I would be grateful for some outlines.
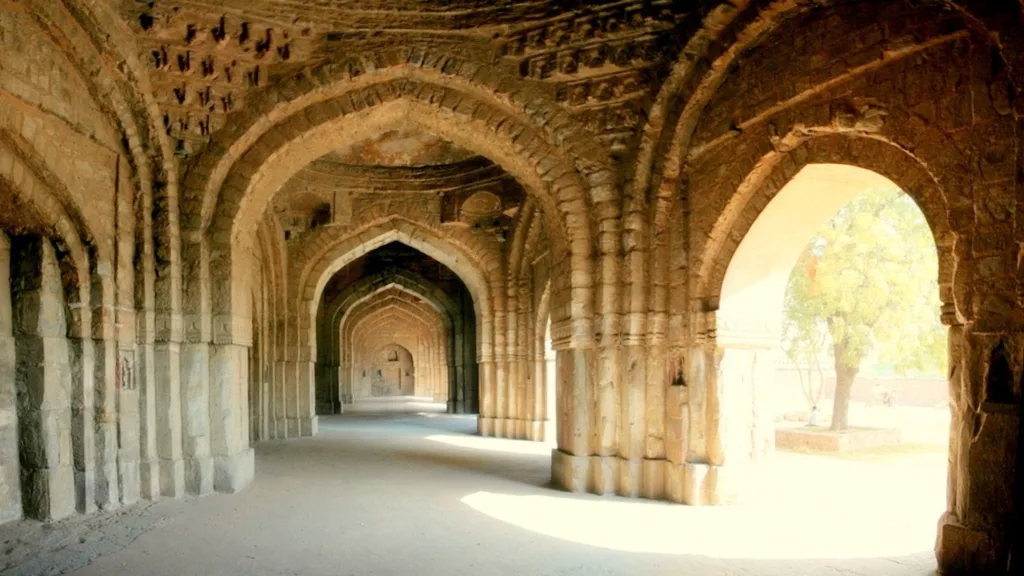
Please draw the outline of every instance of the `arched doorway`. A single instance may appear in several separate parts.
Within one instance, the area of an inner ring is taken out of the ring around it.
[[[368,373],[370,377],[361,379],[360,386],[355,387],[355,400],[368,397],[407,396],[412,396],[416,395],[415,383],[416,379],[414,358],[408,349],[396,343],[390,343],[369,357],[359,360],[369,363],[361,365],[357,363],[357,372],[362,368],[362,373]]]
[[[882,328],[852,326],[879,321],[856,315],[868,307],[910,308],[915,303],[898,301],[899,277],[911,274],[929,297],[929,306],[913,308],[941,341],[944,360],[945,329],[940,323],[938,244],[920,209],[888,177],[851,165],[823,163],[803,166],[764,206],[739,243],[725,270],[715,322],[715,371],[709,401],[718,418],[708,453],[720,463],[757,472],[734,478],[735,494],[762,495],[774,504],[791,497],[785,518],[861,543],[926,549],[935,538],[935,520],[945,509],[945,469],[950,415],[944,370],[919,385],[930,386],[922,405],[895,407],[891,400],[884,403],[917,431],[929,425],[930,443],[926,448],[900,439],[910,429],[876,425],[878,412],[866,409],[876,400],[868,384],[852,388],[858,368],[878,360],[866,358],[872,342],[857,341],[858,353],[848,352],[852,337],[874,339]],[[798,426],[788,420],[793,408],[789,387],[808,383],[784,377],[795,361],[781,352],[792,342],[794,299],[805,298],[813,291],[815,306],[804,306],[799,313],[820,315],[812,324],[831,349],[812,352],[815,357],[833,352],[824,372],[836,369],[830,383],[823,377]],[[903,268],[893,266],[883,251],[845,250],[862,260],[845,262],[846,269],[820,265],[826,257],[839,258],[837,245],[913,243],[923,237],[920,254],[929,262],[906,261]],[[891,217],[893,213],[910,214],[921,235],[901,237]],[[844,285],[846,291],[825,304],[820,294]],[[871,520],[882,515],[888,518],[885,530]],[[856,230],[868,230],[878,236],[849,236]],[[848,424],[852,404],[854,425]],[[806,293],[793,295],[801,285]]]

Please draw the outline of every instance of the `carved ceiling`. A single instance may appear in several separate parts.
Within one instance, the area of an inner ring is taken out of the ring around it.
[[[275,196],[273,203],[274,212],[281,222],[289,241],[296,241],[311,229],[326,225],[346,225],[354,211],[385,199],[399,205],[438,225],[471,226],[482,222],[492,231],[504,230],[527,196],[522,187],[512,176],[486,158],[474,155],[466,158],[446,157],[443,163],[419,166],[352,164],[351,152],[327,154],[296,173]],[[498,200],[497,208],[475,216],[467,221],[464,203],[479,193],[492,195]],[[419,214],[427,208],[431,215]]]
[[[431,134],[413,130],[396,130],[383,133],[372,139],[362,142],[342,153],[332,154],[332,157],[343,163],[356,165],[413,167],[432,166],[456,163],[469,159],[476,154]]]
[[[138,33],[164,119],[164,128],[177,144],[177,154],[186,158],[201,150],[212,134],[226,125],[231,114],[242,109],[252,92],[285,80],[301,70],[384,47],[421,45],[439,47],[457,56],[491,63],[541,90],[571,113],[615,154],[626,154],[652,98],[687,37],[698,29],[706,10],[703,2],[676,0],[563,1],[559,2],[492,0],[373,1],[367,0],[218,0],[122,0],[122,12]]]

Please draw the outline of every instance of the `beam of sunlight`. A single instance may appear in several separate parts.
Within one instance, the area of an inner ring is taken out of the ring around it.
[[[453,446],[495,452],[522,454],[541,456],[550,456],[553,444],[549,443],[475,436],[462,435],[436,434],[424,437],[429,440]]]
[[[536,533],[576,543],[619,551],[679,555],[701,555],[724,559],[851,559],[906,556],[930,551],[934,544],[937,521],[944,504],[940,482],[934,490],[926,483],[920,484],[921,467],[930,474],[933,466],[907,463],[873,470],[841,463],[823,468],[809,457],[791,456],[766,481],[761,497],[736,506],[702,507],[561,495],[512,495],[480,491],[466,496],[461,502],[485,515]]]

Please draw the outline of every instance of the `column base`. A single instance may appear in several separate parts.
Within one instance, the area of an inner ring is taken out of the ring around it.
[[[557,488],[571,492],[587,492],[587,474],[589,467],[589,456],[577,456],[566,453],[556,448],[552,452],[552,484]]]
[[[42,470],[36,470],[27,474],[23,471],[21,479],[21,487],[25,513],[32,513],[35,518],[44,521],[56,521],[69,517],[76,513],[76,498],[73,469],[68,465]]]
[[[120,493],[120,505],[125,506],[131,505],[139,501],[140,496],[140,479],[141,475],[139,462],[135,461],[118,461]]]
[[[161,498],[160,489],[159,460],[152,460],[139,462],[139,473],[140,497],[145,500],[156,501]]]
[[[299,435],[302,437],[310,437],[315,436],[318,432],[318,416],[311,416],[313,417],[299,419]]]
[[[185,479],[184,464],[183,460],[162,460],[159,461],[159,476],[160,492],[163,497],[172,499],[181,498],[185,493]]]
[[[716,505],[731,504],[740,500],[741,477],[749,474],[742,467],[736,470],[704,464],[680,464],[661,459],[649,459],[629,460],[614,456],[575,456],[556,449],[552,451],[552,482],[555,487],[572,492],[586,492],[604,495],[613,493],[621,496],[657,500],[667,500],[688,505]]]
[[[464,400],[448,400],[447,405],[446,412],[450,414],[466,414],[471,412],[467,408],[466,404]]]
[[[939,572],[944,575],[1005,574],[1007,565],[1007,552],[1005,543],[994,539],[991,533],[963,526],[956,517],[947,512],[940,519],[935,551]]]
[[[287,438],[310,437],[316,435],[318,430],[318,416],[295,418],[288,418],[286,422]]]
[[[550,440],[554,440],[553,430],[553,426],[550,421],[540,420],[524,420],[526,431],[526,439],[533,441],[542,442]]]
[[[188,494],[199,496],[207,495],[213,492],[214,474],[214,466],[213,459],[209,456],[185,458],[185,489]]]
[[[214,459],[214,488],[217,492],[230,493],[237,493],[249,485],[254,480],[254,452],[251,448],[242,452],[228,456],[219,456]]]
[[[750,472],[743,467],[726,467],[697,463],[687,463],[679,464],[665,461],[664,469],[665,499],[688,505],[726,505],[738,503],[742,500],[743,491],[741,489],[742,477]]]
[[[495,420],[494,418],[479,416],[478,419],[478,435],[485,437],[494,437]]]
[[[537,421],[503,418],[486,418],[487,424],[478,426],[479,435],[510,439],[533,440],[544,440],[543,431],[534,433],[534,429],[539,426],[543,428],[543,421]],[[486,419],[480,417],[481,422]],[[534,435],[540,435],[539,438]]]
[[[95,492],[95,478],[94,471],[89,470],[87,471],[74,471],[74,478],[76,493],[76,510],[82,514],[89,514],[97,511]]]

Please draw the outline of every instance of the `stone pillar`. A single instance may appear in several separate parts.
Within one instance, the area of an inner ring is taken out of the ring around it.
[[[314,376],[315,364],[307,359],[289,363],[288,402],[288,437],[314,436],[317,431],[317,418],[315,412],[315,393]]]
[[[80,334],[69,340],[71,363],[72,391],[72,437],[76,498],[76,509],[83,514],[93,513],[97,508],[96,478],[95,403],[94,378],[95,374],[94,357],[94,341],[85,334]]]
[[[734,335],[718,331],[713,377],[707,378],[707,462],[709,466],[707,487],[703,497],[711,504],[736,502],[757,480],[756,465],[774,451],[774,427],[772,411],[767,401],[774,380],[776,338],[759,335]]]
[[[0,231],[0,524],[21,518],[22,514],[18,437],[17,402],[15,381],[16,372],[15,343],[14,339],[11,294],[11,264],[10,241],[4,233]]]
[[[528,440],[543,441],[547,439],[544,423],[547,417],[545,399],[546,377],[546,363],[543,356],[543,350],[534,350],[533,377],[531,384],[531,388],[528,398],[532,415],[532,419],[527,435]]]
[[[75,512],[75,491],[71,434],[71,383],[63,288],[54,249],[48,240],[36,238],[19,238],[12,242],[12,261],[16,263],[16,273],[12,273],[13,333],[15,337],[17,376],[18,415],[21,473],[22,504],[25,516],[41,520],[58,520]]]
[[[1019,333],[983,332],[970,325],[949,327],[951,420],[948,510],[940,520],[935,552],[941,572],[951,574],[986,574],[1003,573],[1009,553],[1011,533],[1013,529],[1014,479],[1019,472],[1016,468],[1020,425],[1020,408],[1021,396],[1018,358],[1024,345],[1024,335]]]
[[[210,413],[211,450],[214,457],[214,489],[220,492],[234,493],[249,485],[254,477],[254,454],[249,446],[248,431],[248,347],[234,344],[222,344],[210,346]],[[310,377],[312,377],[312,366],[310,366]]]
[[[589,412],[590,424],[590,452],[593,456],[591,460],[591,491],[598,494],[610,494],[615,492],[619,473],[619,464],[617,451],[619,408],[619,398],[618,381],[621,376],[619,369],[619,351],[615,345],[603,344],[595,350],[595,375],[592,381],[593,389],[590,395],[592,408]],[[606,333],[605,338],[610,338]]]
[[[142,337],[136,349],[136,376],[139,395],[140,431],[140,497],[154,502],[161,497],[160,480],[160,464],[158,448],[157,399],[154,343],[148,338]],[[139,330],[140,334],[146,334],[146,331]]]
[[[339,394],[342,404],[352,404],[352,372],[353,368],[350,363],[345,363],[339,367],[338,371],[339,389]]]
[[[532,295],[525,285],[521,285],[520,290],[520,309],[517,340],[517,354],[516,361],[518,366],[519,382],[517,387],[518,399],[518,413],[516,427],[516,438],[527,439],[532,436],[532,423],[537,419],[533,414],[531,402],[533,367],[529,354],[531,337],[534,333],[530,320]]]
[[[211,372],[210,345],[204,342],[185,343],[180,362],[181,370],[180,409],[181,417],[185,488],[188,493],[196,495],[204,495],[213,491],[215,474],[213,458],[211,452],[210,409],[210,376]]]
[[[290,361],[286,363],[286,379],[284,392],[285,394],[284,400],[286,416],[285,427],[285,438],[294,438],[299,436],[299,391],[300,383],[299,362]]]
[[[579,492],[587,490],[590,464],[589,441],[589,396],[592,392],[596,356],[593,348],[580,348],[559,349],[556,353],[556,361],[558,396],[558,447],[553,451],[552,466],[552,479],[554,484],[568,491]]]
[[[493,436],[495,423],[495,362],[487,360],[481,360],[479,363],[480,385],[480,411],[478,421],[478,433],[482,436]]]
[[[117,368],[119,372],[118,377],[117,409],[118,425],[118,447],[117,458],[120,501],[122,505],[129,505],[138,501],[140,492],[140,431],[141,427],[135,358],[135,351],[129,348],[120,351]]]
[[[522,384],[519,359],[514,349],[510,351],[505,363],[508,374],[507,397],[506,395],[507,410],[506,419],[499,435],[506,438],[517,438],[517,420],[519,420],[519,389]],[[514,314],[509,320],[515,320]],[[509,339],[514,342],[514,337]]]
[[[96,502],[99,509],[108,510],[118,507],[120,503],[118,463],[117,397],[118,393],[116,386],[117,356],[117,345],[111,334],[107,334],[108,328],[103,309],[95,308],[93,314],[93,320],[103,332],[102,337],[94,340],[94,373],[96,470]]]
[[[618,453],[621,460],[617,494],[629,497],[637,497],[641,495],[642,479],[642,469],[644,458],[644,442],[646,435],[646,423],[647,349],[639,342],[627,342],[622,351],[624,384],[620,392],[620,417]]]
[[[504,358],[503,364],[506,372],[506,392],[502,400],[505,405],[505,420],[499,428],[498,436],[508,438],[516,438],[516,421],[519,417],[519,396],[518,391],[521,384],[521,375],[519,370],[518,345],[518,303],[517,294],[513,286],[510,286],[508,296],[506,301],[507,305]]]
[[[299,382],[305,381],[306,385],[300,388],[298,392],[299,406],[299,436],[306,437],[316,436],[318,429],[318,419],[315,412],[315,390],[313,380],[315,365],[312,361],[299,362],[299,369],[301,377]]]
[[[160,408],[156,410],[156,440],[159,463],[159,483],[161,495],[168,498],[179,498],[185,494],[185,469],[182,450],[183,443],[182,428],[181,346],[178,341],[158,341],[154,343],[152,361],[154,377],[153,384],[154,403]]]
[[[276,361],[273,366],[274,374],[274,387],[272,395],[272,412],[271,416],[272,438],[279,439],[284,439],[288,437],[287,432],[287,391],[289,369],[290,363],[281,361]]]

